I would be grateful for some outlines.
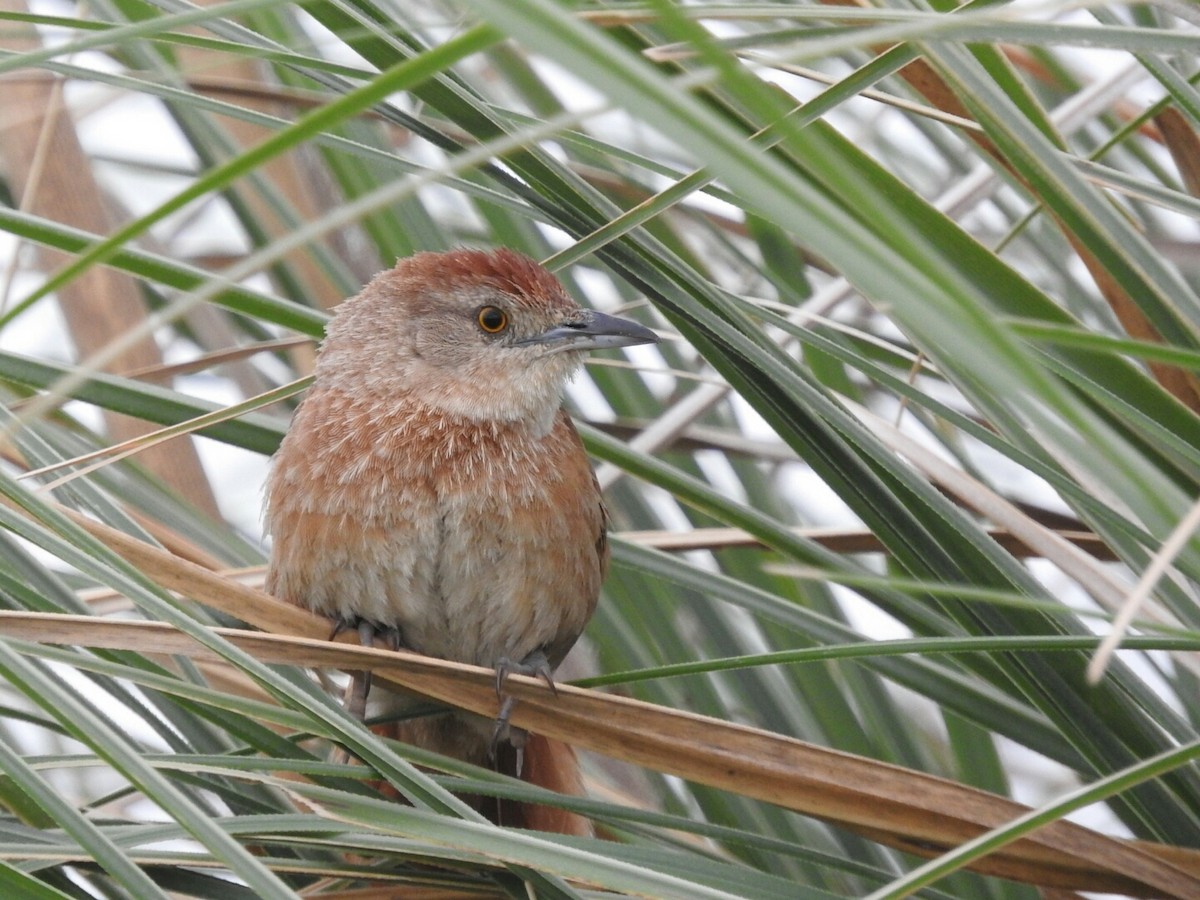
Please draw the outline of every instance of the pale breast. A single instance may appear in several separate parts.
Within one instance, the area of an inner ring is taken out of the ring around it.
[[[482,478],[470,464],[449,467],[436,479],[444,524],[436,581],[443,621],[431,623],[428,646],[433,654],[492,666],[502,655],[517,660],[542,647],[555,666],[570,648],[592,614],[604,572],[603,511],[590,467],[568,419],[563,414],[547,436],[535,442],[519,442]]]
[[[519,660],[541,647],[555,665],[579,636],[594,608],[605,566],[603,509],[588,462],[568,417],[560,413],[549,433],[539,438],[517,425],[465,423],[398,404],[386,408],[327,390],[307,397],[277,457],[268,484],[267,524],[274,541],[267,588],[274,594],[327,615],[399,626],[405,647],[436,656],[493,667],[501,656]]]

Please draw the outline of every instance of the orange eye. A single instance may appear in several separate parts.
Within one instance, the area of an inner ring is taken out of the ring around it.
[[[483,306],[477,313],[477,322],[482,331],[488,334],[497,334],[505,330],[509,323],[507,312],[495,306]]]

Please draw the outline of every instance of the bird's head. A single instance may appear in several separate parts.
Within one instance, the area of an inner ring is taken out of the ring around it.
[[[651,330],[635,322],[581,308],[571,300],[559,281],[547,269],[520,253],[503,249],[495,251],[459,250],[443,253],[418,253],[373,279],[360,294],[338,307],[329,325],[317,369],[317,384],[379,395],[409,395],[432,407],[466,418],[510,421],[528,419],[548,429],[568,379],[578,369],[587,350],[651,343],[658,339]]]

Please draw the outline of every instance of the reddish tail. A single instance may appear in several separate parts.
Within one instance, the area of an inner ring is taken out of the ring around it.
[[[522,781],[563,794],[581,796],[585,794],[577,756],[570,745],[535,734],[530,736],[524,750]],[[590,819],[562,809],[539,805],[502,801],[499,806],[499,821],[504,824],[534,830],[581,836],[592,836],[594,832]]]
[[[380,725],[371,729],[383,736],[407,742],[482,766],[493,765],[488,759],[488,740],[455,716],[435,716],[409,722]],[[529,784],[567,795],[584,796],[585,792],[576,754],[570,745],[531,733],[524,748],[520,778]],[[469,801],[490,820],[503,826],[590,837],[594,832],[591,821],[584,817],[558,808],[489,798],[468,797]],[[513,776],[516,769],[516,752],[508,745],[500,747],[494,766],[497,771]],[[382,781],[376,785],[384,795],[399,799],[394,789]]]

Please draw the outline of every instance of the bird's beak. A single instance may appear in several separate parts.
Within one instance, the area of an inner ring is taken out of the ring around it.
[[[634,321],[586,309],[578,319],[555,326],[538,335],[520,341],[518,345],[548,345],[557,350],[581,351],[611,348],[658,342],[659,338],[652,330]]]

